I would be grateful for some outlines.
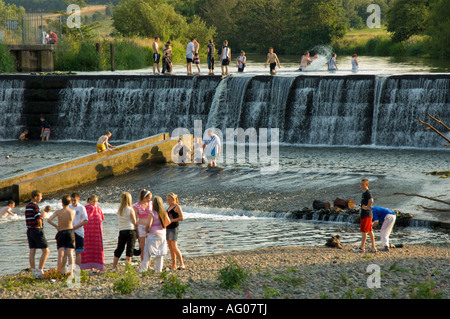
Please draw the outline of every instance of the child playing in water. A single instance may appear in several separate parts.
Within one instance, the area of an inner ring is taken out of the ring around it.
[[[28,140],[27,136],[29,133],[28,129],[25,129],[23,133],[20,134],[19,139],[22,141]]]
[[[47,219],[49,214],[51,210],[51,206],[48,205],[44,207],[42,217],[45,219]]]
[[[194,142],[194,163],[200,164],[203,163],[203,150],[202,143],[200,138],[196,138]]]
[[[275,69],[278,63],[278,67],[281,68],[281,66],[279,60],[277,56],[273,51],[273,47],[269,48],[269,52],[267,55],[267,60],[265,65],[266,67],[269,62],[270,64],[270,74],[274,75],[276,73]]]
[[[112,134],[112,133],[108,131],[105,135],[103,135],[98,139],[97,144],[97,151],[98,153],[103,152],[107,150],[110,150],[110,148],[114,148],[116,146],[112,146],[108,141]]]
[[[3,217],[7,217],[8,215],[15,216],[17,216],[12,212],[12,208],[13,210],[15,206],[15,202],[13,200],[9,200],[7,206],[0,209],[0,216]]]

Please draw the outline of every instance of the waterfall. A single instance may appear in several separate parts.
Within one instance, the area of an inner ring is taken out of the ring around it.
[[[426,113],[433,115],[439,115],[445,124],[450,122],[450,83],[448,78],[430,78],[402,77],[398,76],[385,79],[384,87],[381,91],[377,108],[375,133],[373,144],[383,146],[390,146],[439,147],[443,145],[442,141],[436,138],[428,131],[424,130],[423,125],[418,124],[417,119],[427,119]]]
[[[21,123],[23,106],[24,92],[24,82],[20,80],[4,80],[0,82],[0,132],[0,139],[17,139],[22,132],[24,127]]]
[[[203,129],[215,127],[225,132],[227,128],[279,128],[280,142],[295,144],[360,146],[364,145],[396,147],[443,148],[445,142],[435,134],[424,129],[417,119],[427,120],[426,114],[439,115],[444,123],[450,123],[450,76],[443,74],[427,74],[384,76],[366,75],[292,75],[272,76],[243,74],[224,78],[213,76],[189,77],[185,76],[111,75],[90,75],[40,78],[30,77],[19,80],[1,76],[0,81],[0,112],[5,115],[0,119],[1,126],[13,129],[0,132],[0,139],[16,138],[23,128],[31,124],[26,120],[41,113],[48,115],[52,130],[52,138],[63,140],[69,139],[94,141],[107,130],[113,132],[113,140],[135,140],[162,132],[170,132],[179,127],[186,128],[193,134],[194,120],[201,120]],[[49,101],[28,101],[37,95],[44,100],[46,90],[57,93],[57,99]],[[27,81],[33,81],[31,86]]]

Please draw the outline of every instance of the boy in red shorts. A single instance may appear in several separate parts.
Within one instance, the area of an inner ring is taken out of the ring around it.
[[[361,246],[353,250],[353,252],[365,252],[365,245],[367,237],[367,234],[369,234],[372,246],[372,251],[376,253],[375,240],[374,235],[372,227],[372,221],[373,217],[372,210],[373,199],[371,193],[369,189],[369,181],[366,177],[360,181],[360,186],[363,191],[361,202],[360,219],[360,230],[362,234]]]

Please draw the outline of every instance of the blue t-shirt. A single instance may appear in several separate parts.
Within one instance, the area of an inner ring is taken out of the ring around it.
[[[381,223],[388,214],[393,214],[393,215],[397,214],[393,211],[389,209],[382,207],[373,206],[372,208],[373,220],[374,221],[378,221]]]

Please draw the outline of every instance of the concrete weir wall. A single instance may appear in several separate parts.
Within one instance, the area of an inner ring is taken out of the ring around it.
[[[167,163],[172,161],[171,157],[173,147],[177,144],[178,139],[170,139],[168,132],[158,135],[120,146],[111,151],[86,156],[70,161],[45,168],[5,180],[0,181],[0,186],[3,190],[2,195],[7,195],[18,203],[29,200],[31,191],[37,189],[46,194],[54,193],[59,191],[105,178],[105,177],[116,176],[127,173],[134,170],[144,168],[156,163]],[[184,141],[191,141],[189,146],[192,150],[192,136],[185,136]]]

